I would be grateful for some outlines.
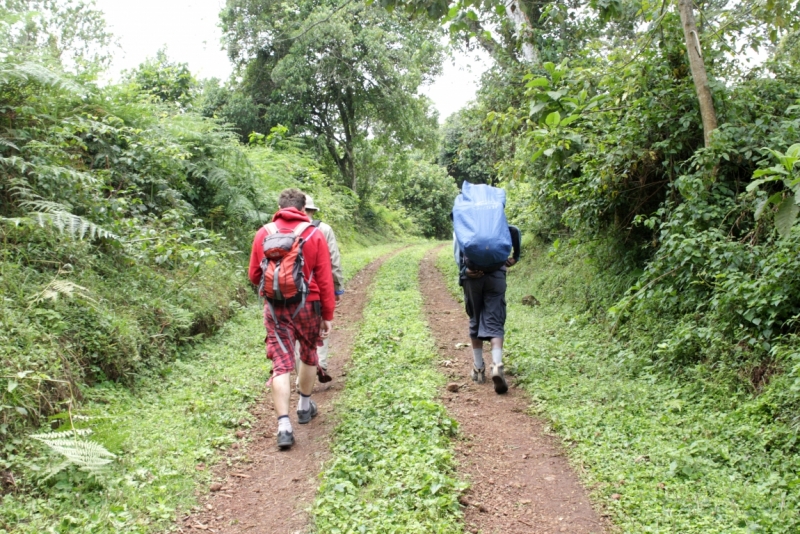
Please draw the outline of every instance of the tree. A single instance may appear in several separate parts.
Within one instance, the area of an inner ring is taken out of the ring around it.
[[[428,161],[422,153],[414,152],[400,157],[396,157],[388,163],[387,177],[381,181],[377,197],[381,204],[401,207],[416,224],[424,237],[446,239],[451,236],[452,228],[449,217],[458,188],[444,167]]]
[[[263,119],[263,110],[254,102],[250,96],[245,94],[234,86],[227,85],[223,86],[217,78],[201,81],[200,93],[195,101],[195,107],[201,115],[212,118],[216,118],[232,126],[234,130],[239,136],[241,141],[245,143],[249,142],[249,137],[252,132],[260,133],[270,131]]]
[[[493,141],[484,129],[482,120],[486,113],[480,108],[475,106],[463,109],[449,117],[442,127],[440,147],[438,158],[439,165],[445,167],[448,173],[453,179],[455,184],[459,185],[463,182],[492,184],[496,178],[496,172],[493,167],[498,158],[493,149]]]
[[[427,135],[431,128],[419,126],[434,123],[427,99],[417,94],[419,86],[438,72],[442,59],[442,48],[438,43],[439,27],[426,21],[412,22],[374,6],[366,6],[360,3],[307,0],[292,4],[254,0],[229,0],[221,17],[230,57],[236,64],[242,77],[242,91],[265,110],[265,122],[268,128],[280,123],[289,126],[293,133],[315,139],[339,171],[344,183],[355,191],[360,189],[357,151],[369,138],[381,138],[399,148],[417,147],[431,140]]]
[[[164,102],[173,103],[183,107],[187,106],[193,98],[193,93],[198,85],[186,63],[178,63],[169,60],[164,49],[158,51],[155,58],[149,58],[129,75],[130,80],[137,84],[141,90],[154,96]]]
[[[111,56],[109,48],[113,41],[113,37],[106,27],[103,13],[94,8],[94,2],[85,0],[4,0],[0,5],[0,51],[20,60],[42,60],[56,63],[70,70],[102,69],[110,64]]]

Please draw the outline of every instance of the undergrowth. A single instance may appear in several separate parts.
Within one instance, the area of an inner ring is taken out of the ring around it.
[[[656,358],[644,349],[633,331],[626,340],[612,337],[609,324],[587,310],[584,302],[575,297],[588,282],[581,274],[591,270],[582,254],[562,255],[528,250],[521,264],[508,272],[507,370],[532,396],[536,413],[546,418],[554,432],[561,436],[572,460],[596,502],[612,513],[614,521],[625,532],[715,533],[754,532],[791,533],[800,530],[800,458],[796,444],[796,432],[786,423],[771,416],[769,387],[757,396],[738,377],[702,364],[687,366],[682,373],[668,372],[652,363]],[[455,279],[455,265],[447,251],[443,251],[437,264],[451,281]],[[531,308],[521,304],[523,296],[532,295],[542,304]]]
[[[14,486],[0,503],[0,533],[80,532],[85,533],[149,532],[169,528],[178,513],[185,511],[195,504],[197,485],[207,483],[211,475],[208,466],[219,460],[221,452],[235,441],[235,431],[250,427],[248,408],[260,394],[271,369],[264,355],[262,314],[257,304],[242,308],[218,335],[193,349],[180,352],[176,360],[140,375],[131,388],[107,380],[84,390],[85,402],[81,408],[70,413],[77,428],[92,429],[91,439],[117,456],[105,470],[97,474],[83,472],[72,466],[46,479],[49,467],[62,462],[39,441],[16,435],[7,448],[8,459],[0,475],[13,478]],[[364,247],[342,244],[343,264],[346,281],[368,263],[400,245],[386,244]],[[65,418],[51,418],[62,429],[69,428]]]
[[[333,458],[326,467],[313,509],[316,530],[327,534],[370,532],[393,533],[461,533],[460,508],[457,499],[462,483],[456,481],[450,439],[457,431],[456,422],[449,418],[444,407],[437,400],[437,388],[445,381],[434,366],[435,346],[425,322],[417,280],[418,266],[426,247],[417,247],[388,261],[378,273],[371,298],[364,313],[364,322],[352,354],[352,362],[345,391],[337,407],[340,420],[334,432]]]

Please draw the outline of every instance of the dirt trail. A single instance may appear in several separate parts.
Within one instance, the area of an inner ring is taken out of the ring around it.
[[[256,418],[253,427],[245,433],[252,439],[248,445],[233,443],[226,460],[214,468],[214,482],[221,483],[221,487],[212,485],[212,492],[200,498],[202,510],[179,520],[179,532],[198,532],[262,534],[290,534],[307,532],[309,517],[306,510],[313,500],[319,481],[317,477],[329,455],[329,437],[333,427],[333,402],[344,386],[343,371],[348,363],[350,353],[367,300],[369,287],[380,265],[395,253],[391,253],[369,265],[351,279],[344,297],[336,312],[330,346],[329,372],[335,379],[326,385],[316,384],[313,397],[319,408],[319,415],[308,424],[300,426],[295,419],[296,396],[293,392],[290,414],[297,443],[288,451],[278,451],[275,440],[276,422],[271,394],[264,394],[251,411]]]
[[[497,396],[489,379],[485,385],[474,384],[470,378],[473,360],[467,332],[468,319],[462,306],[450,295],[442,275],[434,266],[439,249],[433,249],[423,259],[420,272],[420,285],[424,296],[427,318],[434,335],[441,355],[451,362],[441,370],[462,387],[455,393],[444,391],[443,398],[450,414],[458,421],[465,440],[455,446],[460,473],[471,481],[471,488],[461,503],[468,503],[464,511],[467,532],[546,534],[565,532],[573,534],[606,532],[606,524],[592,507],[586,491],[569,465],[558,440],[544,433],[543,423],[525,414],[529,402],[524,392],[515,388],[511,376],[509,393]],[[491,358],[487,345],[484,350],[490,362]]]

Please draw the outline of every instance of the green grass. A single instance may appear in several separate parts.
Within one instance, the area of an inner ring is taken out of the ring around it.
[[[170,527],[176,515],[196,504],[195,491],[210,480],[210,471],[195,468],[200,464],[210,465],[219,460],[221,452],[235,440],[234,431],[250,426],[248,409],[261,392],[270,368],[264,354],[262,314],[257,304],[242,309],[213,339],[182,353],[177,360],[137,380],[132,390],[107,381],[85,391],[87,400],[76,413],[82,418],[78,425],[93,429],[91,439],[103,445],[117,455],[117,459],[102,476],[95,478],[70,468],[44,482],[41,473],[48,463],[59,462],[34,440],[18,437],[8,444],[16,469],[18,491],[4,496],[0,508],[0,533],[80,532],[84,533],[149,532]],[[401,245],[397,243],[363,248],[344,246],[343,264],[346,280],[374,259]]]
[[[402,243],[392,243],[373,245],[365,247],[360,247],[353,243],[345,243],[340,245],[340,249],[343,259],[343,273],[346,281],[350,280],[353,276],[367,265],[376,259],[402,246]]]
[[[447,416],[445,408],[437,401],[437,388],[445,382],[433,365],[436,358],[435,345],[424,319],[418,284],[418,265],[426,247],[416,247],[395,257],[383,265],[378,274],[353,353],[345,391],[336,408],[340,420],[334,432],[333,458],[325,468],[313,511],[317,531],[323,533],[461,533],[461,514],[457,498],[463,485],[456,480],[450,438],[456,431],[456,423]]]
[[[564,263],[543,253],[511,270],[508,278],[507,369],[530,394],[537,412],[550,422],[550,428],[562,437],[573,462],[595,500],[606,508],[622,531],[634,533],[717,533],[756,532],[791,533],[800,531],[800,459],[791,447],[780,446],[788,430],[782,423],[765,416],[768,396],[754,397],[731,386],[725,377],[698,366],[673,376],[644,365],[652,355],[634,352],[625,341],[612,338],[607,324],[579,311],[564,284],[581,284],[569,275],[586,270],[579,257]],[[455,276],[455,264],[444,250],[437,264],[451,278]],[[520,305],[523,295],[534,294],[543,304],[534,308]],[[562,284],[550,283],[560,277]]]

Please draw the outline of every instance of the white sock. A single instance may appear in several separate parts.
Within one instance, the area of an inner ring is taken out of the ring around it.
[[[284,432],[282,431],[292,432],[292,426],[288,415],[284,416],[278,417],[278,432]]]
[[[304,395],[301,393],[299,393],[299,398],[297,411],[305,411],[310,409],[310,395]]]
[[[483,357],[483,348],[473,348],[474,365],[477,370],[483,369],[485,365]]]
[[[502,365],[502,348],[492,348],[492,355],[493,363],[496,365]]]

